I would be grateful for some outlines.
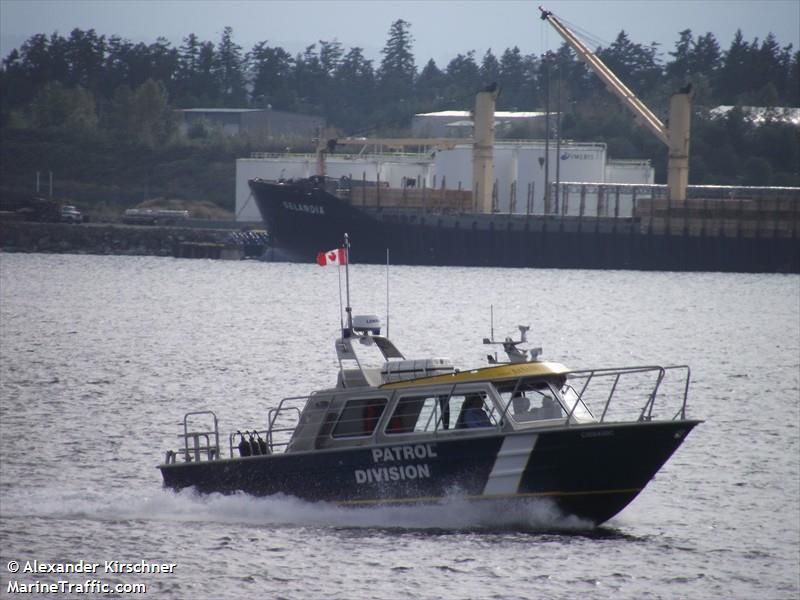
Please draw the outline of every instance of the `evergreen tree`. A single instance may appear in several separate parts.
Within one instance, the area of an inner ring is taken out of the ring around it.
[[[180,67],[180,56],[178,50],[171,47],[171,43],[165,37],[158,37],[155,43],[151,44],[148,48],[151,63],[150,78],[163,84],[168,92],[173,92],[177,91],[177,80]]]
[[[320,45],[319,58],[322,69],[328,77],[333,76],[337,69],[344,53],[341,43],[334,39],[332,42],[320,40],[319,43]]]
[[[440,109],[446,99],[445,94],[447,79],[445,75],[437,66],[434,60],[430,59],[420,73],[416,82],[416,88],[417,96],[421,106],[421,111],[430,112]]]
[[[676,51],[668,53],[675,59],[665,65],[665,72],[669,79],[667,92],[671,93],[688,83],[692,83],[694,91],[694,104],[709,104],[713,102],[712,82],[716,79],[721,63],[721,54],[719,46],[713,34],[709,33],[694,39],[690,29],[679,32],[680,39],[676,44]]]
[[[217,48],[214,71],[219,84],[223,106],[234,108],[239,108],[245,106],[247,96],[245,87],[244,64],[241,47],[233,41],[233,29],[227,25],[223,30],[220,42]]]
[[[199,68],[201,43],[196,34],[191,33],[183,39],[183,44],[179,50],[179,59],[178,70],[180,79],[188,79],[190,74],[196,72]]]
[[[495,82],[499,82],[500,76],[500,64],[498,60],[493,54],[491,49],[488,49],[482,60],[480,68],[480,77],[487,85]]]
[[[290,54],[280,47],[270,47],[265,40],[255,45],[247,56],[252,87],[252,101],[254,105],[263,108],[270,106],[275,109],[288,110],[292,108],[296,100],[296,96],[290,86],[293,60]]]
[[[587,98],[592,95],[592,81],[594,74],[590,72],[584,63],[576,57],[570,46],[565,41],[559,48],[554,55],[555,76],[561,91],[561,108],[564,112],[574,99]]]
[[[2,68],[0,68],[0,128],[7,125],[14,109],[22,103],[22,98],[32,91],[32,85],[26,81],[22,69],[19,50],[13,49],[9,54],[2,62]]]
[[[790,64],[786,100],[786,106],[800,107],[800,50],[794,53],[794,54]]]
[[[475,50],[471,50],[465,55],[459,54],[453,59],[449,63],[445,70],[448,86],[448,95],[451,100],[456,103],[463,103],[466,99],[467,105],[472,105],[474,96],[483,86],[481,81],[480,70],[474,59]]]
[[[702,75],[708,78],[714,78],[721,65],[722,56],[719,45],[713,33],[709,32],[698,38],[693,45],[689,56],[690,72],[694,75]]]
[[[618,35],[614,42],[606,49],[600,49],[597,53],[601,59],[629,88],[640,96],[653,91],[661,76],[661,69],[656,60],[657,45],[645,46],[632,42],[623,29]]]
[[[293,73],[293,86],[298,95],[298,103],[293,109],[308,113],[319,113],[322,109],[322,98],[326,83],[325,71],[316,48],[316,43],[306,47],[302,55],[298,54],[295,59]]]
[[[110,100],[113,96],[116,89],[120,86],[126,84],[130,81],[130,68],[128,57],[133,46],[131,42],[115,35],[108,38],[106,46],[107,50],[104,63],[103,70],[104,75],[101,86],[102,95],[105,100]]]
[[[416,74],[414,57],[412,52],[413,38],[410,32],[411,23],[400,19],[392,23],[389,32],[389,37],[381,53],[383,57],[378,72],[378,77],[381,87],[381,100],[395,103],[413,100],[413,86]]]
[[[94,30],[83,31],[76,28],[71,33],[65,44],[63,52],[68,66],[68,79],[64,83],[68,85],[78,85],[95,92],[101,87],[100,82],[104,75],[103,70],[106,48],[104,36],[98,36]]]
[[[523,56],[518,47],[514,46],[513,48],[505,50],[500,59],[500,69],[498,82],[502,91],[497,101],[498,110],[531,110],[536,107],[538,96],[536,88],[536,78],[539,66],[536,56]]]
[[[788,91],[788,77],[791,67],[791,45],[781,48],[773,34],[769,33],[758,49],[752,48],[752,59],[754,63],[752,70],[752,89],[760,90],[769,84],[773,85],[779,97],[785,96]],[[774,105],[762,104],[766,106],[776,106]],[[781,101],[776,97],[777,102]]]
[[[198,58],[198,67],[194,79],[195,83],[193,87],[196,91],[196,95],[197,101],[201,107],[215,107],[220,105],[220,100],[222,93],[218,78],[216,76],[216,56],[214,44],[207,41],[201,43]]]
[[[47,36],[43,34],[37,34],[32,36],[22,44],[20,56],[20,66],[26,77],[35,85],[42,85],[55,77],[55,73],[53,73],[49,46],[50,42]]]
[[[150,47],[141,42],[134,45],[128,46],[125,50],[124,58],[127,75],[126,83],[133,88],[141,85],[146,81],[151,78],[152,70],[152,60]]]
[[[723,62],[715,82],[716,96],[722,104],[736,104],[738,95],[750,89],[747,80],[750,75],[751,55],[751,47],[743,38],[740,28],[736,33],[729,49],[724,53]]]
[[[178,51],[178,58],[175,79],[175,92],[172,98],[176,106],[184,108],[190,108],[195,105],[197,96],[197,87],[196,80],[200,64],[201,42],[194,33],[190,33],[187,37],[183,38],[183,44]]]
[[[667,53],[674,58],[670,63],[667,64],[665,70],[666,74],[682,83],[688,82],[689,76],[691,69],[690,63],[691,61],[690,54],[694,40],[691,29],[686,29],[678,33],[680,37],[675,44],[675,51]]]
[[[372,62],[364,57],[362,48],[352,47],[339,62],[334,75],[334,86],[333,91],[336,101],[331,103],[330,118],[331,123],[351,133],[357,133],[364,125],[364,119],[373,111],[375,87],[375,75]]]
[[[47,59],[48,63],[48,81],[58,81],[67,85],[70,80],[70,65],[68,59],[68,44],[66,39],[54,32],[50,37],[48,45],[49,58]]]

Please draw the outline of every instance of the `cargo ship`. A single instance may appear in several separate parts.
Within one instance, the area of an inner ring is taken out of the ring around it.
[[[445,199],[415,194],[419,205],[413,206],[407,190],[405,205],[392,205],[392,197],[404,198],[403,190],[382,189],[376,186],[354,186],[351,181],[318,177],[290,181],[251,180],[249,184],[272,241],[287,259],[312,263],[320,249],[333,245],[348,231],[357,241],[352,251],[361,263],[383,264],[389,258],[392,263],[416,265],[563,268],[800,273],[797,199],[769,200],[691,199],[682,206],[670,205],[669,201],[650,198],[639,201],[632,217],[610,216],[505,214],[460,211],[453,204],[471,202],[469,193],[449,190]],[[572,200],[580,206],[579,194]]]

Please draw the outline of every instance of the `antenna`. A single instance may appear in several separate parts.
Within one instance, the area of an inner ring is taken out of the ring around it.
[[[520,333],[520,340],[514,340],[510,337],[505,337],[504,341],[495,342],[494,338],[493,315],[493,305],[490,305],[491,315],[491,338],[484,338],[483,343],[487,345],[502,345],[505,352],[507,354],[509,363],[514,363],[537,362],[538,358],[542,351],[541,347],[529,349],[521,349],[517,347],[521,344],[524,344],[528,342],[527,336],[530,326],[522,325],[517,326]],[[490,364],[498,364],[497,353],[495,352],[494,356],[488,353],[487,358]]]
[[[493,303],[490,307],[490,338],[484,338],[483,343],[487,345],[496,343],[494,340],[493,315]],[[497,353],[495,352],[494,356],[490,354],[487,357],[489,364],[497,364]]]
[[[389,312],[389,276],[390,254],[389,247],[386,250],[386,337],[389,338],[389,327],[390,323]]]

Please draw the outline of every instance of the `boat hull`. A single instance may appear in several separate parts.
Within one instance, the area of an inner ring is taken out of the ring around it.
[[[455,496],[477,501],[550,499],[566,513],[599,524],[614,516],[636,497],[698,422],[689,420],[566,427],[464,437],[441,435],[435,439],[423,441],[410,440],[392,445],[351,447],[342,449],[269,455],[201,462],[166,464],[160,466],[165,486],[174,489],[192,487],[202,493],[232,493],[240,491],[257,496],[285,494],[309,501],[324,501],[357,506],[388,504],[437,502]]]
[[[384,264],[390,249],[392,263],[417,265],[711,271],[758,272],[800,272],[800,243],[796,237],[728,237],[721,235],[658,234],[642,230],[639,220],[630,218],[531,216],[427,211],[423,208],[397,208],[359,205],[358,197],[351,203],[307,180],[290,184],[251,179],[249,186],[273,242],[300,261],[313,262],[318,252],[341,245],[344,233],[350,234],[352,261],[361,263]]]

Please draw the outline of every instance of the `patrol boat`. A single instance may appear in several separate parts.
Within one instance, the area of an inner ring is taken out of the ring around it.
[[[265,427],[231,430],[223,447],[217,417],[212,411],[190,412],[184,417],[181,449],[167,451],[165,462],[159,466],[166,487],[177,489],[193,487],[199,492],[244,493],[260,496],[283,494],[310,501],[327,501],[349,506],[440,502],[455,496],[477,502],[521,503],[551,501],[563,512],[599,524],[614,516],[636,497],[700,421],[685,417],[690,374],[689,366],[644,366],[607,369],[571,370],[562,364],[539,360],[540,349],[525,350],[525,327],[519,341],[484,339],[484,344],[499,343],[508,354],[505,362],[489,354],[489,366],[461,371],[445,358],[409,359],[382,333],[380,319],[371,315],[352,315],[348,295],[346,318],[335,346],[340,368],[335,386],[302,396],[285,398],[269,410]],[[670,406],[662,392],[666,387],[676,393]],[[611,416],[627,410],[629,419]],[[591,393],[599,385],[603,396]],[[678,387],[664,383],[675,378]]]

